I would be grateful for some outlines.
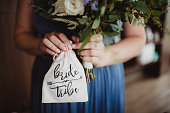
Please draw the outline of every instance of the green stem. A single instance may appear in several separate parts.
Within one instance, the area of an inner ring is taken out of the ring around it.
[[[89,82],[90,82],[95,79],[95,77],[93,69],[85,69],[86,81]]]
[[[47,13],[50,14],[51,13],[48,13],[49,12],[39,6],[33,5],[35,4],[30,4],[28,3],[30,6],[37,9]]]

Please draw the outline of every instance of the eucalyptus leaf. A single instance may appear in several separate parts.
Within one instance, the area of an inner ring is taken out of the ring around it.
[[[120,34],[118,33],[120,32],[114,31],[112,32],[103,32],[103,36],[106,38],[114,37]]]
[[[149,9],[148,8],[148,7],[145,3],[144,1],[136,1],[134,4],[134,8],[145,13],[147,13]]]
[[[114,8],[114,3],[111,3],[109,9],[109,11],[112,11]]]
[[[131,13],[128,17],[129,23],[131,24],[132,23],[133,15]]]
[[[86,24],[86,23],[88,20],[88,18],[77,18],[78,22],[82,25]]]
[[[118,30],[123,31],[123,28],[115,24],[110,24],[110,26],[111,26]]]
[[[80,41],[81,42],[90,36],[90,35],[92,31],[92,29],[93,28],[89,27],[88,28],[81,32]]]
[[[100,16],[104,16],[105,10],[106,10],[106,6],[102,6],[101,9]]]
[[[133,21],[132,25],[135,26],[136,25],[138,20],[136,19],[138,18],[134,18]]]
[[[115,20],[121,18],[117,15],[109,15],[109,19],[111,20]]]
[[[140,24],[144,27],[146,27],[146,25],[145,24],[141,22]]]
[[[91,35],[92,34],[87,34],[85,39],[84,39],[80,48],[78,51],[81,51],[85,45],[89,42]]]
[[[100,23],[100,17],[98,18],[96,18],[93,23],[92,28],[93,29],[97,29],[99,27]]]

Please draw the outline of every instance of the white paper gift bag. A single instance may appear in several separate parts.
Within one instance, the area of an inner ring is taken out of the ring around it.
[[[50,68],[46,74],[44,78],[42,89],[42,103],[57,103],[76,102],[87,102],[88,100],[87,85],[84,71],[83,67],[77,58],[75,52],[72,50],[70,50],[66,52],[61,52],[59,56],[57,57],[54,56],[53,60],[54,60]]]

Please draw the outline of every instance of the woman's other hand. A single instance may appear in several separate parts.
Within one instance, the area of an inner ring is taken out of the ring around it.
[[[105,47],[102,41],[103,36],[100,34],[96,34],[98,35],[93,35],[90,39],[90,40],[82,50],[78,52],[78,54],[83,61],[86,62],[90,62],[96,67],[101,67],[107,65],[107,62],[109,62],[107,49]],[[75,38],[77,37],[72,36],[74,37],[72,37],[73,41],[75,41],[76,42],[75,44],[72,44],[72,48],[75,49],[80,49],[80,48],[82,44],[83,43],[77,43],[77,42],[76,40],[79,40]]]
[[[60,50],[64,51],[67,51],[66,45],[67,45],[69,50],[70,50],[72,49],[70,41],[68,39],[65,34],[61,33],[51,32],[53,33],[47,33],[45,36],[40,42],[39,48],[42,53],[45,54],[49,54],[53,56],[54,54],[58,54],[62,51]]]

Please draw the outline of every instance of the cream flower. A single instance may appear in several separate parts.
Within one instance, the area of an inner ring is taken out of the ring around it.
[[[53,15],[56,15],[58,13],[64,13],[65,12],[64,1],[66,0],[59,0],[53,4],[51,5],[55,7],[55,11],[51,14]]]
[[[80,14],[78,15],[83,15],[84,11],[84,6],[82,2],[82,0],[59,0],[53,4],[54,8],[55,6],[55,10],[52,14],[52,15],[56,15],[58,13],[65,13],[69,15],[75,15],[73,16]]]

